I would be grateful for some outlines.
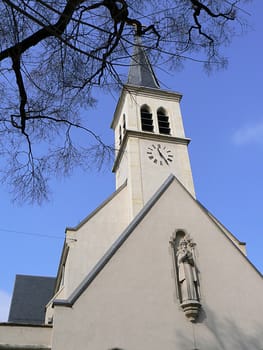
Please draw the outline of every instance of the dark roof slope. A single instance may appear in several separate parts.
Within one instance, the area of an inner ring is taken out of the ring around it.
[[[31,324],[43,324],[45,319],[45,307],[46,305],[53,295],[56,278],[52,277],[33,276],[23,275],[17,275],[16,278],[10,309],[8,322],[12,323]]]
[[[130,66],[129,74],[127,83],[132,85],[153,88],[160,88],[159,84],[144,48],[141,43],[140,37],[136,36],[135,38],[134,49]]]

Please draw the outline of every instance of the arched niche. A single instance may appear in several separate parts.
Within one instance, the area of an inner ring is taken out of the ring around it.
[[[200,300],[200,294],[199,271],[197,267],[197,262],[195,249],[196,245],[190,235],[183,230],[177,230],[174,234],[170,242],[173,250],[173,254],[175,270],[175,275],[178,299],[181,306],[187,318],[192,322],[194,322],[198,316],[201,307]]]

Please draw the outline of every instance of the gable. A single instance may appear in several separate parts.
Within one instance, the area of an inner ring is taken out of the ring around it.
[[[67,228],[66,235],[66,242],[63,248],[62,257],[59,268],[57,289],[63,287],[63,295],[67,298],[95,265],[119,236],[123,230],[128,225],[129,219],[129,214],[127,196],[127,187],[125,183],[109,198],[78,225],[74,228]]]
[[[97,349],[115,347],[129,348],[174,349],[192,348],[193,342],[193,326],[198,347],[205,349],[239,349],[243,346],[260,345],[260,329],[262,329],[262,318],[258,311],[263,305],[261,298],[263,290],[261,276],[236,246],[175,179],[171,179],[164,190],[144,215],[136,218],[137,222],[109,256],[105,255],[103,265],[98,264],[96,273],[89,275],[89,282],[83,280],[82,289],[71,304],[65,301],[55,302],[55,323],[63,325],[64,329],[70,326],[67,319],[76,324],[83,323],[76,331],[80,343],[89,340],[92,348]],[[186,318],[179,304],[176,289],[173,253],[169,242],[176,229],[184,230],[189,233],[196,243],[198,266],[200,276],[202,312],[196,324],[191,324]],[[249,350],[254,347],[242,347]]]

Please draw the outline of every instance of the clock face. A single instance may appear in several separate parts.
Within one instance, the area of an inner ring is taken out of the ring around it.
[[[173,156],[172,151],[168,149],[165,145],[155,144],[153,144],[147,148],[147,155],[150,160],[157,165],[166,166],[164,165],[169,165],[173,160]]]

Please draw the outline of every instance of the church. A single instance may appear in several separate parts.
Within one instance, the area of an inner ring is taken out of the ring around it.
[[[180,106],[181,94],[161,88],[143,46],[138,39],[135,44],[127,82],[123,87],[116,107],[111,126],[115,136],[115,158],[113,169],[116,180],[116,191],[75,227],[66,228],[66,236],[56,278],[49,277],[17,275],[12,300],[8,322],[0,324],[0,349],[47,350],[114,350],[263,350],[263,291],[262,276],[246,256],[245,244],[241,242],[199,202],[196,197],[188,151],[189,138],[185,136]]]

